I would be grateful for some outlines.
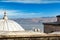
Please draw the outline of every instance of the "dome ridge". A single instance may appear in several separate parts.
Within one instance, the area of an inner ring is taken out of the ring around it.
[[[16,22],[12,20],[9,20],[7,17],[6,12],[4,12],[3,20],[2,18],[0,21],[0,31],[25,31],[23,27],[19,24]],[[8,20],[7,21],[7,19],[8,19]]]

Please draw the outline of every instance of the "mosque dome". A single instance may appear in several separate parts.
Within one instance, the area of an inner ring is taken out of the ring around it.
[[[24,31],[24,30],[19,24],[12,20],[9,20],[6,15],[6,12],[4,12],[3,20],[2,18],[0,21],[0,31]]]

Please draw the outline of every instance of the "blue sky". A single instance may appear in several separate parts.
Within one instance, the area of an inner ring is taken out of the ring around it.
[[[58,15],[60,15],[60,0],[0,0],[0,16],[2,17],[4,11],[6,11],[8,17],[13,18],[33,18],[46,17],[52,17]]]

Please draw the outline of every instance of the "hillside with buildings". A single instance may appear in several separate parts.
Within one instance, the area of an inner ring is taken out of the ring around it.
[[[20,24],[24,29],[29,30],[33,30],[33,28],[40,28],[41,32],[43,32],[44,27],[43,29],[44,25],[41,23],[46,22],[53,22],[57,21],[56,17],[42,17],[40,18],[23,18],[11,19],[13,20]]]
[[[53,22],[57,21],[57,18],[55,17],[43,17],[39,18],[21,18],[11,19],[17,21],[29,22],[33,22],[37,23],[42,22]]]

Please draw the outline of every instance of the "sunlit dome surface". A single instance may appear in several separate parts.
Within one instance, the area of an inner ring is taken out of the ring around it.
[[[0,31],[24,31],[24,30],[19,24],[12,20],[8,20],[7,15],[6,17],[6,12],[4,12],[4,16],[3,19],[0,20]]]

